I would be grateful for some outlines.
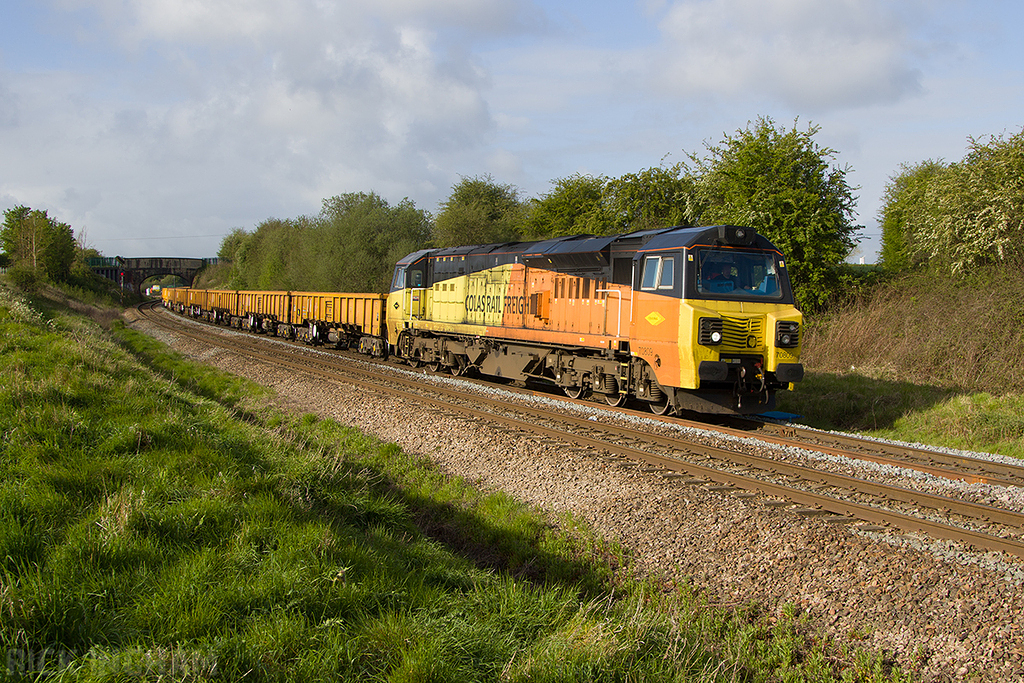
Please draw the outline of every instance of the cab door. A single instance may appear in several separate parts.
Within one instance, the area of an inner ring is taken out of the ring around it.
[[[637,274],[634,281],[633,301],[631,321],[631,350],[634,356],[642,357],[654,371],[660,384],[664,386],[679,386],[680,366],[680,313],[683,267],[681,251],[640,253],[637,258]]]
[[[404,327],[404,322],[407,318],[407,312],[405,306],[405,286],[406,270],[405,266],[398,265],[394,274],[391,289],[387,299],[386,322],[390,342],[395,343],[399,334]]]
[[[403,311],[407,319],[422,319],[426,317],[427,289],[425,283],[424,265],[422,262],[408,268],[406,272],[406,284]]]

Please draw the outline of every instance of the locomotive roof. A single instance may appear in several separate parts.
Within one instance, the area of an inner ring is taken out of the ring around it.
[[[684,227],[671,227],[609,236],[573,235],[532,242],[513,242],[419,250],[401,259],[397,265],[409,265],[424,257],[439,258],[496,255],[521,255],[523,259],[556,258],[570,258],[585,254],[601,252],[613,243],[620,242],[638,251],[651,251],[686,248],[702,244],[713,245],[750,246],[773,249],[773,245],[753,228],[738,226]]]
[[[641,249],[646,252],[671,249],[688,248],[700,245],[713,246],[754,247],[762,249],[777,249],[768,239],[757,233],[756,229],[750,227],[729,225],[716,225],[718,226],[686,227],[668,229],[649,240]]]
[[[615,241],[625,239],[643,238],[663,232],[667,229],[658,229],[610,236],[576,235],[563,236],[539,241],[498,243],[481,245],[469,245],[436,249],[420,250],[401,259],[398,265],[407,265],[428,255],[432,258],[438,258],[506,254],[520,254],[525,258],[537,258],[551,255],[589,253],[601,251]]]
[[[405,267],[434,252],[436,250],[428,249],[423,249],[411,253],[399,260],[396,265],[401,266],[405,265]]]
[[[530,248],[523,253],[526,258],[534,258],[556,254],[586,253],[600,251],[620,236],[602,237],[587,235],[576,235],[551,239],[539,242],[533,243]]]

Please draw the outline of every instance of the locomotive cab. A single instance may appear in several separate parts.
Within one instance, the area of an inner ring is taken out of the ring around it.
[[[704,412],[758,412],[773,409],[775,392],[803,378],[802,365],[797,364],[801,315],[795,306],[783,255],[766,239],[750,227],[718,226],[712,228],[680,229],[655,237],[636,254],[637,272],[634,293],[633,337],[636,353],[653,367],[659,383],[692,391],[679,395],[679,407]]]

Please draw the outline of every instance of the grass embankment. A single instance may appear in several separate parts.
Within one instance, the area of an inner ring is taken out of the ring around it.
[[[3,428],[0,480],[0,639],[9,679],[43,670],[70,680],[178,679],[463,681],[624,680],[894,680],[878,658],[839,651],[815,638],[796,615],[710,608],[685,592],[629,580],[624,555],[578,527],[572,534],[556,529],[541,515],[500,494],[484,494],[398,449],[336,424],[311,417],[295,419],[252,406],[257,386],[181,360],[147,337],[116,326],[112,336],[84,318],[29,308],[0,287],[0,424]]]
[[[862,431],[877,436],[1024,457],[1024,306],[1024,280],[1016,269],[985,269],[959,281],[924,274],[905,277],[879,287],[870,298],[821,319],[809,319],[803,342],[803,359],[809,375],[794,391],[779,394],[779,409],[803,415],[807,423],[820,428]]]

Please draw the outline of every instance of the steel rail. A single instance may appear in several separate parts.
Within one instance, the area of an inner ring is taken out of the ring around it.
[[[653,434],[635,432],[629,435],[677,451],[685,451],[695,447],[704,454],[723,461],[755,468],[769,473],[796,476],[806,481],[820,483],[867,495],[882,496],[889,499],[938,510],[944,510],[981,520],[1024,528],[1024,514],[992,506],[887,484],[883,484],[764,457],[725,449],[681,439]],[[558,418],[593,430],[593,422],[566,415]]]
[[[885,444],[878,441],[851,436],[827,433],[792,425],[781,425],[752,421],[747,421],[757,426],[752,430],[715,426],[704,427],[732,434],[754,436],[769,441],[885,464],[890,464],[972,483],[984,483],[1008,486],[1024,486],[1024,466],[975,458],[911,446]]]

